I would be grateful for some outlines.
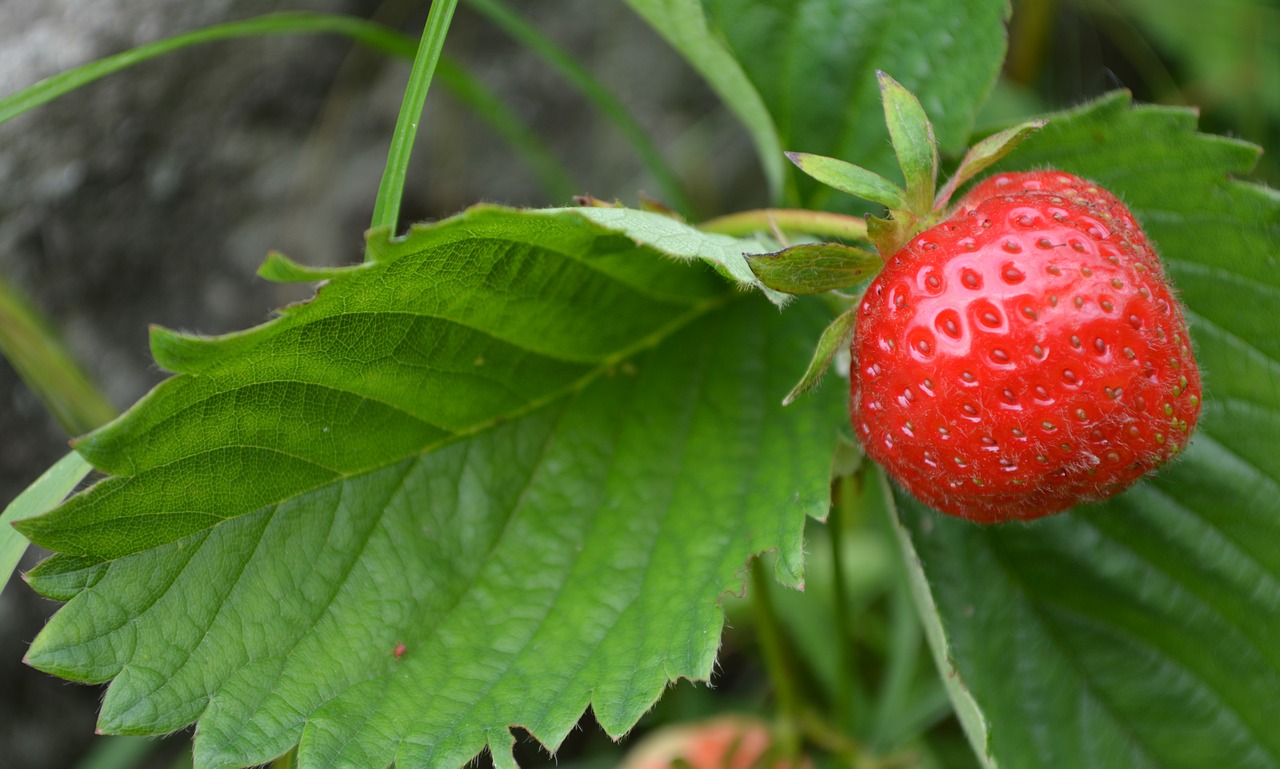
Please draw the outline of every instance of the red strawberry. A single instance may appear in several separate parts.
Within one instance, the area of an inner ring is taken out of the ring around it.
[[[677,767],[688,769],[791,769],[794,765],[804,769],[812,769],[813,763],[806,757],[794,763],[779,755],[773,733],[767,724],[750,716],[726,715],[709,721],[668,726],[649,735],[632,749],[621,765],[622,769],[673,769]]]
[[[916,236],[888,260],[860,305],[853,346],[851,417],[867,453],[915,496],[945,513],[985,522],[1036,518],[1119,493],[1175,455],[1186,443],[1198,417],[1201,386],[1183,315],[1156,256],[1128,209],[1114,196],[1090,182],[1059,172],[999,175],[977,185],[948,220]]]

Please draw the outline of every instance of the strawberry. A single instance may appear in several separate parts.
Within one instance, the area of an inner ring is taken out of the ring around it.
[[[787,401],[816,386],[837,348],[851,337],[851,421],[865,452],[916,497],[942,512],[982,522],[1033,519],[1118,494],[1183,450],[1199,416],[1201,384],[1183,313],[1152,245],[1120,198],[1093,182],[1056,170],[998,174],[980,182],[953,207],[950,196],[1045,124],[1036,120],[987,137],[968,150],[951,179],[937,192],[938,155],[932,129],[918,99],[887,75],[878,74],[889,133],[906,183],[905,188],[867,169],[837,159],[789,152],[792,162],[818,181],[885,206],[887,215],[865,219],[866,238],[876,246],[882,266],[857,305],[837,318],[823,335],[810,368]],[[876,255],[857,249],[826,252],[819,264],[800,246],[761,258],[755,275],[773,289],[814,293],[847,285],[848,276],[869,272]]]
[[[887,262],[860,304],[853,344],[851,415],[867,454],[915,496],[942,512],[984,522],[1035,518],[1118,493],[1178,453],[1185,445],[1198,417],[1201,386],[1183,315],[1155,255],[1131,214],[1114,196],[1089,182],[1059,171],[1001,175],[979,184],[950,218],[916,236]]]
[[[725,715],[708,721],[668,726],[649,735],[631,751],[621,765],[622,769],[737,769],[791,769],[796,766],[806,769],[812,769],[812,761],[805,757],[794,763],[780,754],[774,734],[766,723],[754,717],[739,715]]]

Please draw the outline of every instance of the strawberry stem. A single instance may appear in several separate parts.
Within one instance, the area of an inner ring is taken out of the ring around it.
[[[698,226],[704,231],[740,237],[762,232],[771,232],[775,230],[846,240],[868,241],[866,221],[858,217],[832,213],[799,209],[755,209],[731,214],[706,221]]]

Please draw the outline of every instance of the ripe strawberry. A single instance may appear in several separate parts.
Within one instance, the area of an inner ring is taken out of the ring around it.
[[[668,726],[650,735],[633,749],[621,765],[621,769],[672,769],[679,766],[688,769],[792,769],[793,763],[778,755],[773,734],[765,722],[749,716],[730,715],[703,722]],[[812,761],[803,757],[798,764],[801,769],[812,769]]]
[[[1036,518],[1121,492],[1184,448],[1198,416],[1201,385],[1183,315],[1155,254],[1129,211],[1116,197],[1087,181],[1057,171],[999,175],[978,185],[947,220],[915,236],[887,261],[860,304],[854,337],[851,408],[853,423],[867,453],[914,495],[942,512],[984,522]]]

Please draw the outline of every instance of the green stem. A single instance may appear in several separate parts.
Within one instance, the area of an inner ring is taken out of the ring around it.
[[[114,407],[84,373],[43,318],[16,290],[0,278],[0,352],[70,435],[81,435],[113,419],[116,414]]]
[[[761,232],[770,232],[774,229],[846,240],[866,241],[868,237],[865,220],[854,216],[802,209],[757,209],[722,216],[702,223],[699,228],[705,231],[741,237]]]
[[[240,38],[311,33],[329,33],[345,35],[361,43],[390,54],[408,57],[412,55],[412,42],[399,33],[361,19],[339,15],[297,12],[266,15],[246,20],[216,25],[167,38],[97,60],[47,78],[0,100],[0,124],[86,84],[144,61],[193,45]]]
[[[801,700],[796,683],[798,679],[794,666],[786,650],[780,622],[772,605],[769,590],[770,578],[765,572],[762,560],[758,557],[752,560],[750,566],[751,588],[754,595],[751,603],[767,670],[773,684],[783,727],[778,734],[779,747],[784,755],[794,760],[799,754],[799,731],[804,727],[800,704]]]
[[[416,53],[389,150],[386,166],[378,192],[370,228],[397,228],[408,164],[426,98],[458,0],[434,0],[431,5],[421,42]]]
[[[834,609],[840,667],[839,694],[836,701],[837,716],[841,725],[846,729],[854,730],[860,721],[862,705],[857,666],[856,636],[852,616],[852,606],[848,596],[847,575],[844,545],[847,514],[856,503],[856,490],[857,476],[840,479],[838,496],[829,514],[828,524],[833,562]]]

